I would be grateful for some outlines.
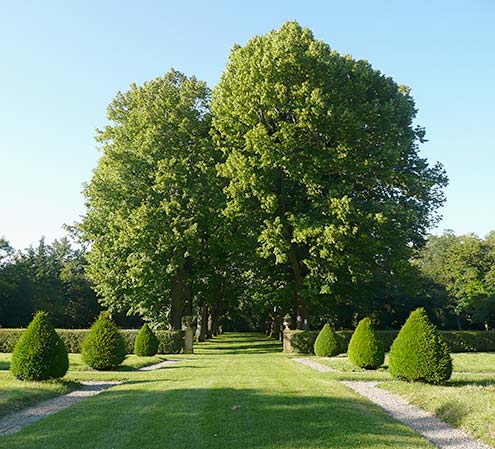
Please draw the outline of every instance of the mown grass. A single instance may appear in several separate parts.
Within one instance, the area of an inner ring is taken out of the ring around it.
[[[336,373],[328,373],[328,377],[343,380],[379,380],[385,382],[379,386],[400,395],[412,403],[435,414],[441,419],[455,427],[459,427],[490,445],[495,446],[495,353],[460,353],[452,354],[454,370],[452,378],[446,386],[437,386],[420,383],[411,383],[394,380],[385,369],[388,364],[387,357],[383,367],[376,371],[367,371],[353,366],[345,355],[329,358],[311,357],[314,360],[338,370]]]
[[[167,359],[167,357],[163,355],[158,355],[150,357],[140,357],[133,354],[128,354],[124,361],[120,366],[115,369],[118,371],[132,371]],[[69,369],[72,371],[93,371],[92,368],[88,367],[82,360],[81,354],[69,354]],[[0,370],[7,370],[10,368],[10,364],[12,353],[0,353]]]
[[[408,448],[434,448],[414,432],[391,418],[375,405],[355,394],[331,377],[295,363],[280,351],[280,344],[254,335],[236,334],[219,337],[208,343],[198,345],[195,355],[180,355],[178,364],[156,371],[148,372],[130,371],[111,374],[127,376],[128,382],[77,404],[73,407],[45,419],[13,435],[0,438],[0,448],[100,448],[180,448],[221,449],[226,448],[293,449]],[[71,371],[70,376],[87,375],[88,371]]]
[[[123,364],[112,372],[98,372],[87,367],[82,361],[80,354],[69,354],[70,370],[63,380],[51,380],[43,382],[24,382],[16,379],[9,373],[11,354],[0,353],[0,417],[26,407],[35,403],[70,391],[79,387],[78,380],[127,380],[128,377],[126,373],[134,371],[142,367],[159,362],[167,358],[162,355],[151,357],[139,357],[132,354],[127,356]]]
[[[419,383],[393,382],[387,382],[379,386],[406,398],[410,402],[422,408],[435,414],[441,419],[456,427],[459,427],[490,445],[495,445],[495,376],[474,376],[454,376],[453,380],[446,386],[436,386]]]
[[[7,371],[0,371],[0,417],[26,407],[37,402],[68,392],[73,389],[78,387],[77,382],[66,380],[56,380],[41,382],[24,382],[16,379]]]

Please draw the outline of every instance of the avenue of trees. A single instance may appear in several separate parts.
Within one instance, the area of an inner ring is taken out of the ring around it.
[[[4,316],[23,316],[41,308],[48,311],[56,326],[87,326],[102,307],[119,314],[137,315],[157,326],[181,329],[184,315],[194,316],[200,341],[219,326],[241,329],[270,329],[276,334],[286,314],[300,330],[319,326],[328,320],[337,328],[352,328],[363,316],[372,316],[380,328],[399,328],[411,310],[423,305],[441,327],[491,327],[495,325],[495,240],[493,232],[484,240],[473,235],[456,236],[451,233],[427,238],[427,233],[437,221],[447,179],[441,164],[431,165],[418,154],[426,132],[414,124],[416,109],[409,90],[374,69],[369,63],[338,54],[293,21],[276,31],[252,39],[243,47],[235,45],[220,81],[212,91],[202,81],[175,71],[118,94],[108,108],[108,123],[96,136],[103,154],[85,191],[87,213],[76,228],[80,245],[76,251],[64,240],[13,254],[4,240],[0,265],[0,326],[14,326]],[[46,285],[41,281],[47,272],[54,283]],[[13,306],[23,311],[11,314]]]

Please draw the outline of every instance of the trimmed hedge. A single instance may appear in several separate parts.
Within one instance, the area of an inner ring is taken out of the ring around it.
[[[26,330],[15,346],[10,367],[12,374],[17,378],[23,380],[39,381],[54,378],[61,378],[66,374],[69,364],[67,351],[63,342],[57,334],[49,320],[46,312],[41,311],[36,314]]]
[[[452,375],[452,361],[448,346],[428,317],[424,308],[419,308],[412,312],[400,331],[390,350],[389,357],[389,371],[392,376],[399,379],[410,381],[420,381],[433,384],[444,384]]]
[[[158,354],[173,354],[180,353],[183,349],[184,331],[154,331],[159,341]],[[57,333],[65,344],[69,353],[80,353],[82,342],[89,332],[89,329],[56,329]],[[21,335],[25,332],[25,329],[18,329],[0,328],[0,352],[12,352]],[[132,352],[134,348],[135,340],[139,331],[138,329],[122,329],[121,332],[127,343],[128,352]]]
[[[495,352],[495,331],[440,331],[440,334],[449,346],[450,352],[456,353],[463,352]],[[291,333],[291,343],[293,352],[308,354],[312,354],[314,343],[318,335],[319,331],[313,331],[293,330]],[[388,352],[399,331],[397,330],[376,330],[377,334],[383,344],[385,352]],[[345,330],[335,332],[340,336],[343,347],[342,352],[346,352],[348,345],[353,333],[351,330]],[[0,348],[1,346],[1,336],[0,338]]]

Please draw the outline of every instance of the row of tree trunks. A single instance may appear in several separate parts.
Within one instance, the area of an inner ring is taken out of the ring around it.
[[[171,309],[169,326],[171,330],[181,330],[183,325],[182,321],[184,316],[193,316],[192,297],[192,292],[189,283],[188,260],[178,267],[173,277],[171,289]],[[217,313],[209,307],[204,299],[201,301],[197,311],[197,315],[195,336],[197,341],[203,342],[222,332],[219,325]]]

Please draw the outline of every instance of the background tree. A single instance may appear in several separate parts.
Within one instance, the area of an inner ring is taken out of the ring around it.
[[[23,251],[15,251],[3,238],[0,253],[0,327],[25,327],[31,320],[34,313],[39,310],[46,310],[53,324],[58,327],[81,328],[88,327],[99,313],[101,309],[97,301],[96,295],[85,273],[85,248],[76,246],[69,238],[65,237],[48,245],[42,238],[36,246],[31,246]],[[127,320],[121,320],[121,324],[125,324]]]
[[[219,172],[228,181],[226,214],[232,217],[244,217],[244,223],[254,230],[252,244],[262,258],[282,267],[290,278],[288,282],[292,297],[292,308],[297,311],[299,327],[308,327],[308,312],[314,305],[351,294],[355,284],[365,284],[377,272],[390,277],[403,268],[415,248],[422,244],[427,230],[436,220],[436,211],[443,201],[442,187],[447,183],[443,168],[438,164],[432,167],[418,155],[418,143],[424,139],[424,129],[412,127],[416,111],[409,90],[373,69],[369,63],[340,55],[295,22],[288,22],[277,31],[251,39],[244,47],[234,46],[228,64],[214,93],[212,105],[214,136],[226,159]]]
[[[424,276],[444,288],[450,299],[448,306],[455,317],[459,329],[472,322],[482,324],[486,327],[493,326],[495,319],[495,292],[493,280],[493,273],[495,273],[495,257],[493,233],[489,234],[486,239],[481,239],[473,234],[456,236],[452,231],[446,231],[442,236],[430,236],[426,245],[415,262],[419,267]]]
[[[87,201],[87,213],[81,225],[82,237],[91,244],[88,272],[104,305],[111,309],[138,313],[155,322],[167,322],[172,329],[180,329],[183,314],[192,314],[194,296],[200,301],[207,301],[204,290],[205,279],[213,276],[208,267],[216,267],[208,254],[214,251],[221,222],[217,214],[220,190],[217,185],[215,172],[216,156],[210,142],[209,90],[204,82],[172,70],[166,74],[139,87],[133,84],[127,92],[119,93],[108,108],[109,125],[99,132],[97,139],[102,145],[103,152],[91,181],[85,190]]]

